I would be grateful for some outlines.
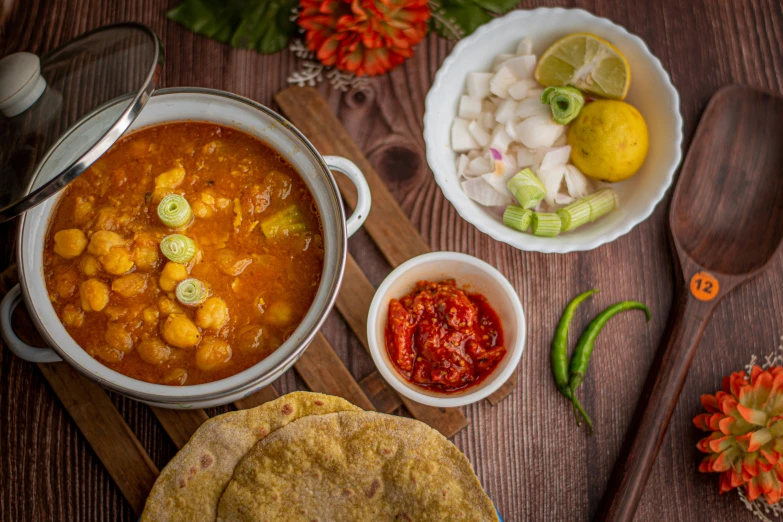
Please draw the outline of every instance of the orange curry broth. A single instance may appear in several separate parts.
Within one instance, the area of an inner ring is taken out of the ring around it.
[[[494,370],[506,354],[502,327],[499,317],[484,296],[458,288],[454,279],[438,282],[419,281],[412,291],[399,299],[392,299],[389,304],[388,319],[385,335],[386,350],[396,370],[408,381],[421,387],[444,393],[454,393],[479,384]]]
[[[324,258],[321,222],[312,196],[296,171],[273,149],[243,132],[207,123],[180,122],[143,129],[120,140],[99,161],[69,185],[56,210],[48,232],[44,257],[44,273],[52,305],[75,341],[100,362],[125,375],[148,382],[173,385],[206,383],[231,376],[263,360],[290,336],[311,306],[320,282]],[[161,198],[170,192],[184,196],[193,208],[194,220],[181,233],[195,240],[199,251],[186,266],[190,276],[201,280],[217,300],[198,308],[179,305],[172,290],[163,290],[162,272],[167,261],[158,247],[160,240],[174,232],[159,220],[156,209]],[[264,220],[295,203],[307,228],[305,232],[283,232],[277,238],[267,239],[261,229]],[[170,314],[181,314],[198,330],[186,329],[198,338],[194,346],[178,347],[169,342],[182,332],[163,327]],[[99,231],[112,231],[122,236],[122,245],[111,247],[109,256],[90,255],[106,247],[94,235]],[[57,247],[54,234],[67,229],[83,230],[88,245],[73,232]],[[84,311],[102,305],[104,288],[109,290],[109,300],[100,311]],[[116,272],[124,270],[123,259],[134,264],[124,277]],[[184,178],[176,184],[177,175],[179,166],[185,170]],[[54,252],[75,254],[70,260]]]

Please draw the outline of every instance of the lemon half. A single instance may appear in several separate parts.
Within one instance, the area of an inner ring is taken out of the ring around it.
[[[534,73],[536,81],[545,86],[555,86],[570,85],[599,97],[621,100],[626,97],[630,85],[631,75],[629,64],[623,54],[608,41],[588,33],[575,33],[562,38],[549,47],[540,59]]]

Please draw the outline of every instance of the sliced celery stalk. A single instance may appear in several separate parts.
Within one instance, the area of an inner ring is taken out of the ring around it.
[[[556,211],[556,213],[560,218],[562,223],[560,228],[563,232],[572,230],[585,224],[590,222],[591,212],[591,207],[587,198],[583,198],[563,208]]]
[[[307,231],[307,226],[301,213],[296,205],[291,205],[274,214],[260,224],[264,236],[271,239],[280,236],[285,236]]]
[[[524,232],[528,230],[530,226],[532,214],[532,211],[528,210],[516,205],[509,205],[506,209],[503,215],[503,222],[505,225],[517,230]]]
[[[544,186],[541,182],[529,168],[525,168],[510,179],[507,184],[508,188],[517,200],[522,208],[529,209],[534,207],[539,204],[546,194],[546,190]]]
[[[534,235],[545,237],[554,237],[558,235],[561,229],[561,218],[555,213],[544,213],[534,212],[532,216],[532,231]]]
[[[618,207],[618,197],[616,191],[610,188],[604,188],[584,198],[589,204],[591,210],[590,217],[590,223],[614,210]]]

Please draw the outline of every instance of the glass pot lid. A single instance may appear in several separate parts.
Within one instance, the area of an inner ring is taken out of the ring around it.
[[[151,29],[137,23],[124,23],[103,27],[86,33],[41,57],[28,53],[15,53],[0,60],[0,190],[0,223],[8,220],[55,194],[85,170],[114,144],[130,126],[145,105],[155,87],[162,70],[163,54],[159,39]]]

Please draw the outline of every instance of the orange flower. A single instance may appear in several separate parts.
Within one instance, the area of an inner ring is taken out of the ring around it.
[[[427,0],[301,0],[301,11],[298,18],[298,24],[305,32],[305,43],[323,64],[354,73],[358,76],[382,74],[394,68],[412,55],[414,46],[423,39],[426,34],[430,11]]]
[[[719,391],[714,395],[703,395],[700,400],[708,412],[696,416],[693,421],[696,427],[711,433],[696,445],[699,450],[708,454],[700,464],[699,471],[720,473],[720,494],[742,485],[751,501],[763,495],[769,504],[776,504],[783,495],[783,396],[783,367],[777,366],[766,370],[754,365],[749,379],[744,371],[734,373],[723,380],[723,391]]]

